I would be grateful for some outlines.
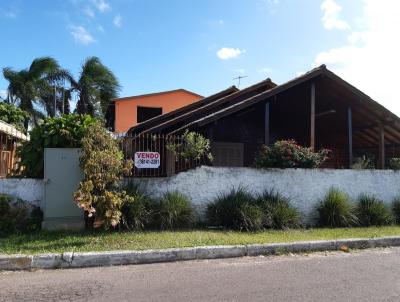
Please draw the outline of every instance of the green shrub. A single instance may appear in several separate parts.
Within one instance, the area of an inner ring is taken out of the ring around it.
[[[395,198],[392,204],[392,211],[394,215],[395,222],[398,224],[400,224],[400,196]]]
[[[290,201],[279,193],[273,190],[265,191],[256,197],[256,204],[260,207],[264,214],[264,227],[268,228],[279,229],[284,229],[295,228],[300,227],[301,223],[300,214],[295,208],[290,205]]]
[[[353,164],[352,164],[351,168],[356,170],[371,169],[375,169],[374,158],[373,160],[372,156],[365,156],[365,155],[361,157],[356,157]]]
[[[284,140],[275,142],[273,146],[263,146],[259,153],[255,159],[255,167],[260,168],[317,168],[328,158],[329,150],[324,149],[317,152],[315,152],[310,148],[300,146],[293,140]]]
[[[248,191],[243,188],[233,189],[228,193],[223,194],[218,197],[211,203],[207,207],[206,216],[209,224],[213,226],[221,226],[225,228],[239,230],[253,231],[262,229],[264,221],[264,212],[258,207],[254,198]]]
[[[40,230],[43,217],[42,211],[37,207],[33,207],[33,208],[21,200],[17,199],[17,200],[13,202],[13,198],[7,195],[0,194],[0,235],[6,235],[11,233],[18,232],[22,233]]]
[[[24,143],[18,151],[21,158],[21,165],[25,168],[22,172],[24,176],[32,178],[43,178],[44,152],[44,148],[70,148],[81,147],[81,140],[87,128],[94,123],[95,120],[89,115],[76,115],[72,114],[56,118],[46,118],[42,124],[34,128],[30,133],[30,141]]]
[[[10,206],[11,201],[11,197],[1,194],[0,197],[0,235],[4,235],[13,231],[14,227],[14,222],[11,216],[10,217],[11,204]]]
[[[30,218],[29,216],[28,222],[26,226],[26,231],[30,232],[33,231],[39,231],[41,228],[41,224],[43,220],[43,214],[42,210],[38,207],[34,207],[31,211]]]
[[[389,168],[395,170],[400,170],[400,158],[391,158],[389,161]]]
[[[320,201],[316,208],[318,215],[318,225],[325,227],[347,227],[352,226],[357,224],[357,217],[355,213],[355,209],[351,202],[349,196],[345,193],[335,188],[331,188],[327,193],[324,198]]]
[[[156,209],[156,205],[154,201],[148,196],[145,190],[141,187],[139,183],[129,180],[124,189],[127,195],[131,197],[124,204],[122,207],[122,220],[125,227],[130,230],[142,230],[154,226],[154,221]]]
[[[205,138],[202,134],[192,131],[186,130],[183,134],[182,139],[183,137],[182,143],[177,144],[174,142],[167,144],[166,148],[171,151],[175,153],[175,155],[180,156],[186,160],[199,160],[203,158],[207,158],[211,161],[213,160],[211,150],[210,140]]]
[[[189,199],[184,195],[177,191],[165,193],[159,201],[157,207],[156,220],[158,224],[161,229],[168,230],[191,227],[195,221],[195,213],[191,203]]]
[[[357,207],[357,215],[360,225],[365,226],[377,226],[388,225],[393,223],[393,217],[391,213],[389,208],[385,205],[383,201],[378,199],[374,196],[370,195],[361,195],[358,202]]]

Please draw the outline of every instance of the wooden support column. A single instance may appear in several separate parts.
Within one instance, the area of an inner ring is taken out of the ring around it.
[[[348,143],[349,161],[349,168],[351,168],[353,163],[353,136],[352,117],[352,110],[350,106],[348,109]]]
[[[315,84],[313,81],[311,84],[311,112],[310,131],[310,146],[313,151],[315,148]]]
[[[265,116],[264,139],[264,143],[267,147],[270,143],[270,104],[269,102],[265,104]]]
[[[384,131],[384,127],[382,123],[380,123],[379,126],[379,157],[378,168],[381,169],[385,169],[385,144]]]

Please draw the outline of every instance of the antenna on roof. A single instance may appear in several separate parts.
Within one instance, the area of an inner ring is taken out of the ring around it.
[[[238,80],[238,87],[237,85],[238,89],[240,87],[241,79],[249,77],[247,76],[239,76],[235,78],[232,79],[234,80]]]

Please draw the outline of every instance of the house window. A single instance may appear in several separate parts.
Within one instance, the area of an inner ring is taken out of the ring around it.
[[[144,107],[138,106],[137,109],[137,122],[140,123],[145,121],[154,117],[162,114],[162,108],[148,107]]]

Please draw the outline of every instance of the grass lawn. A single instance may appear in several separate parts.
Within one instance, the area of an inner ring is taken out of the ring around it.
[[[98,251],[158,249],[178,247],[187,247],[211,245],[230,245],[260,243],[269,243],[314,240],[324,240],[346,238],[368,238],[400,235],[400,226],[354,228],[340,229],[306,229],[282,231],[268,231],[253,233],[228,231],[200,230],[165,232],[152,231],[144,232],[91,232],[73,233],[51,232],[41,232],[24,235],[11,235],[5,238],[0,238],[0,254],[10,254],[21,253],[30,254],[72,251]]]

